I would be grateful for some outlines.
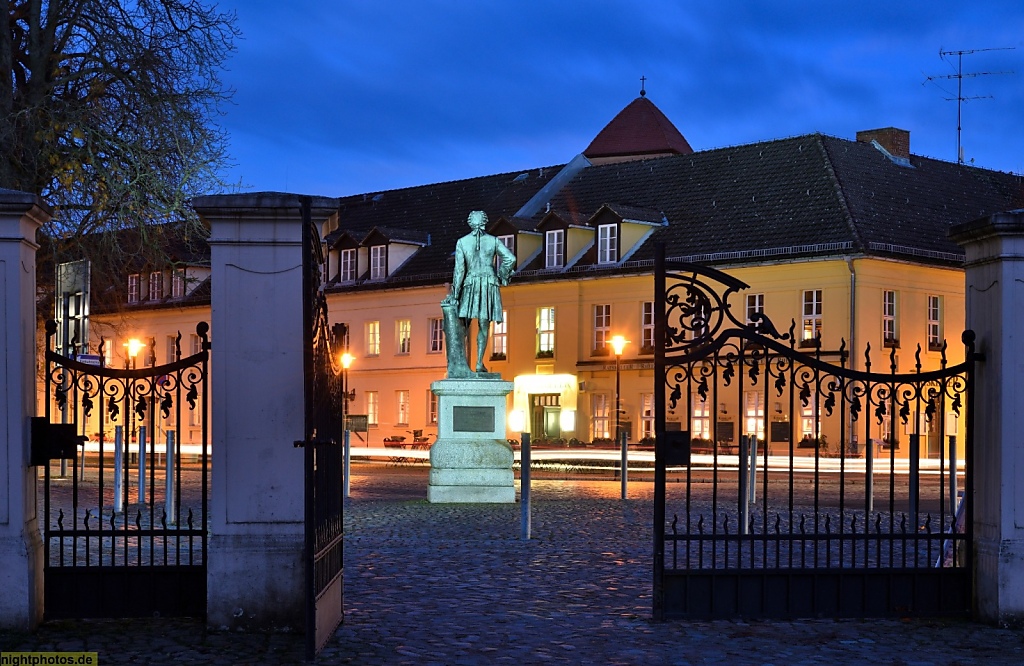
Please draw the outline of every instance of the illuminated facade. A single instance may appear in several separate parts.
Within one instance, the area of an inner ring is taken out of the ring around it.
[[[465,233],[468,211],[485,210],[491,221],[489,230],[517,255],[517,273],[502,293],[507,321],[493,330],[488,369],[515,383],[509,409],[520,410],[534,439],[596,441],[614,436],[615,360],[606,343],[616,334],[629,340],[621,357],[620,420],[634,442],[653,432],[653,247],[664,242],[667,256],[716,266],[752,286],[731,307],[739,320],[763,311],[782,332],[792,327],[801,347],[813,352],[818,338],[825,359],[845,341],[855,368],[865,368],[864,347],[870,343],[872,370],[887,372],[894,361],[900,373],[938,367],[945,338],[949,364],[963,359],[959,339],[964,323],[963,252],[946,237],[949,226],[1023,205],[1021,177],[910,155],[908,132],[891,128],[860,133],[855,141],[815,134],[696,153],[652,102],[642,96],[625,108],[582,153],[565,165],[339,198],[337,212],[322,229],[328,257],[327,289],[331,319],[350,326],[352,412],[368,415],[368,443],[435,432],[437,403],[428,386],[446,372],[439,306],[451,281],[455,240]],[[766,417],[764,396],[750,395],[716,405],[698,404],[687,427],[695,436],[708,431],[712,418],[733,420],[741,432],[763,436],[764,424],[779,418],[800,419],[798,432],[814,433],[817,415],[779,409]],[[126,320],[136,335],[166,340],[176,325],[185,334],[203,314],[202,304],[184,309],[147,307],[145,302],[128,307]],[[126,297],[146,291],[142,283],[126,287]],[[877,424],[879,440],[891,425]]]

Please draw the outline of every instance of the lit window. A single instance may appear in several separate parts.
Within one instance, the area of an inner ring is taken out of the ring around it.
[[[746,323],[753,323],[756,315],[764,313],[764,294],[749,294],[746,298]]]
[[[177,270],[172,272],[172,298],[183,298],[185,295],[185,275],[183,270]]]
[[[691,417],[691,439],[711,440],[711,410],[708,402],[702,400],[698,394],[694,394],[693,399],[693,405]]]
[[[153,301],[162,299],[163,295],[162,280],[162,273],[158,271],[156,272],[151,272],[148,281],[148,300]]]
[[[564,266],[564,230],[558,229],[545,232],[545,268],[560,268]]]
[[[128,303],[135,303],[139,302],[140,296],[140,274],[130,274],[128,277]]]
[[[641,340],[641,353],[653,353],[654,349],[654,332],[655,328],[654,317],[654,302],[647,301],[642,303]]]
[[[538,309],[537,322],[538,337],[537,341],[538,357],[553,357],[554,353],[555,335],[555,307],[546,307]]]
[[[897,292],[888,290],[884,290],[883,295],[882,322],[883,330],[883,345],[887,347],[898,347],[897,306]]]
[[[611,437],[610,428],[610,401],[608,395],[604,394],[594,394],[592,397],[592,439],[606,439]]]
[[[189,426],[196,427],[202,425],[202,413],[201,402],[197,402],[195,408],[192,408],[188,402],[184,402],[185,408],[189,409],[188,422]],[[199,354],[202,350],[202,338],[197,334],[190,334],[190,347],[192,355]],[[200,400],[204,399],[201,395]]]
[[[340,252],[339,281],[343,282],[352,282],[356,280],[356,249],[342,249]]]
[[[380,332],[379,321],[371,321],[366,323],[366,356],[378,356],[380,353]]]
[[[603,264],[614,263],[618,261],[618,239],[617,235],[618,231],[617,225],[613,224],[598,225],[598,263]]]
[[[367,423],[374,426],[378,425],[379,404],[377,391],[365,391]]]
[[[431,318],[429,321],[429,331],[430,333],[428,351],[430,353],[439,353],[443,351],[443,322],[441,318]]]
[[[822,290],[805,290],[803,294],[802,340],[806,343],[812,343],[820,337],[822,328]]]
[[[927,341],[929,349],[933,351],[941,350],[943,341],[942,324],[942,296],[929,295],[928,300]]]
[[[765,426],[765,414],[763,398],[763,393],[758,391],[747,391],[746,395],[745,418],[745,434],[750,435],[756,435],[757,439],[764,440]]]
[[[609,352],[607,345],[610,335],[611,306],[607,304],[594,305],[593,332],[593,355],[607,355]]]
[[[396,425],[408,425],[409,421],[409,390],[400,390],[396,392],[397,413],[396,414]]]
[[[492,359],[503,360],[507,358],[508,348],[508,318],[507,311],[503,309],[502,316],[503,321],[499,323],[497,322],[492,322]]]
[[[654,437],[654,397],[652,393],[646,393],[641,395],[640,432],[639,434],[641,439]]]
[[[427,393],[428,399],[428,422],[431,424],[436,425],[438,421],[438,396],[428,389]]]
[[[400,320],[396,322],[396,354],[409,354],[411,351],[411,320]]]
[[[819,418],[818,405],[812,401],[805,407],[801,407],[801,433],[803,438],[815,438],[819,436],[821,426]]]
[[[387,275],[387,264],[386,260],[387,254],[386,250],[388,246],[382,245],[378,245],[370,247],[370,279],[384,279]]]

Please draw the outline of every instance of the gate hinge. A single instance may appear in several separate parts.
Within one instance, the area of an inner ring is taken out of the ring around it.
[[[35,466],[47,465],[52,459],[75,459],[77,447],[87,440],[86,436],[76,434],[76,424],[62,424],[50,423],[46,417],[31,417],[30,444],[30,465]]]

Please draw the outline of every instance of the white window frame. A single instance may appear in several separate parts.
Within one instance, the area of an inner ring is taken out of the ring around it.
[[[396,390],[396,425],[403,426],[408,426],[409,422],[409,390]]]
[[[368,321],[365,326],[365,339],[366,345],[365,347],[367,356],[380,356],[380,321]]]
[[[640,428],[639,435],[641,439],[654,437],[655,431],[654,427],[655,423],[654,408],[654,397],[653,393],[641,393],[640,408]]]
[[[655,331],[654,316],[654,301],[646,301],[642,303],[641,314],[641,353],[653,353],[654,347],[654,335]]]
[[[537,312],[537,347],[538,355],[544,353],[553,357],[555,349],[555,308],[553,306],[539,308]]]
[[[197,427],[202,425],[202,408],[201,403],[197,401],[195,408],[188,408],[188,425],[192,427]],[[194,333],[190,335],[190,346],[192,355],[198,354],[202,349],[202,340],[198,334]],[[200,395],[199,400],[205,400],[204,396]],[[185,405],[189,405],[186,401]]]
[[[801,406],[801,438],[811,438],[820,437],[821,433],[820,409],[817,403],[811,400],[806,407]]]
[[[809,343],[817,339],[822,330],[823,304],[823,291],[819,289],[814,290],[804,290],[803,295],[802,336],[801,341]]]
[[[339,281],[347,283],[356,281],[357,259],[357,250],[354,248],[341,249],[339,255]]]
[[[364,393],[366,404],[367,421],[369,426],[377,426],[379,423],[379,397],[377,391],[365,391]]]
[[[604,393],[594,393],[591,399],[591,431],[592,440],[601,439],[611,439],[611,400],[608,394]]]
[[[941,350],[943,341],[942,320],[942,296],[936,295],[928,295],[927,300],[927,342],[929,350],[934,351]]]
[[[763,392],[759,391],[745,391],[745,402],[744,423],[745,429],[743,434],[749,435],[754,434],[761,441],[765,441],[765,409]]]
[[[890,347],[898,345],[899,340],[898,327],[898,292],[891,290],[883,290],[882,307],[882,329],[883,345]]]
[[[379,280],[387,277],[387,245],[374,245],[370,247],[370,280]]]
[[[438,422],[438,398],[436,394],[434,394],[432,390],[428,389],[427,392],[427,407],[428,423],[435,426]]]
[[[508,349],[508,315],[507,310],[502,310],[502,322],[492,322],[492,329],[491,334],[492,346],[491,359],[507,359]]]
[[[150,272],[148,280],[148,300],[153,301],[161,300],[163,297],[163,274],[159,271]]]
[[[597,264],[613,264],[618,262],[618,225],[614,224],[603,224],[598,226],[598,251]]]
[[[431,318],[429,321],[429,328],[428,353],[440,353],[444,351],[443,319],[439,318]]]
[[[396,331],[396,355],[407,355],[411,353],[412,341],[411,320],[405,319],[400,320],[396,320],[395,333]]]
[[[764,293],[758,294],[748,294],[746,298],[746,323],[749,324],[753,323],[755,315],[764,313]]]
[[[140,289],[141,275],[136,273],[128,274],[128,303],[138,303],[140,298]]]
[[[609,351],[608,341],[610,340],[611,322],[611,304],[594,304],[592,313],[593,331],[592,348],[594,355],[607,355]]]
[[[699,394],[693,394],[691,418],[691,439],[701,439],[710,440],[712,435],[711,424],[712,409],[709,401],[702,400]]]
[[[183,270],[174,270],[172,273],[172,298],[178,299],[185,297],[185,274]]]
[[[560,268],[564,267],[565,261],[565,229],[554,229],[545,232],[545,268]]]

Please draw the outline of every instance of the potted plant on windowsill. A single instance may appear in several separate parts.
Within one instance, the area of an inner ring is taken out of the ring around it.
[[[539,350],[536,354],[536,359],[542,359],[553,358],[554,354],[553,350]]]

